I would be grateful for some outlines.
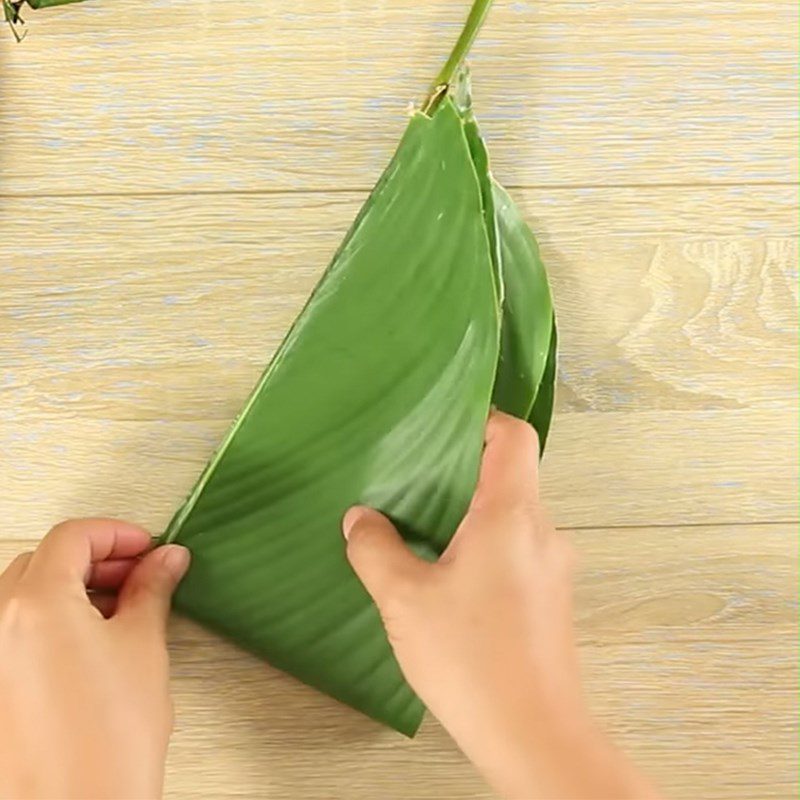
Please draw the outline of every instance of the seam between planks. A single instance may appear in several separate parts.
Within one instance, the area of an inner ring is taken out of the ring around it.
[[[624,525],[609,525],[558,527],[557,530],[567,533],[572,531],[584,533],[595,532],[600,533],[609,531],[628,530],[647,531],[665,529],[679,530],[686,529],[711,529],[748,527],[753,528],[783,528],[787,526],[800,524],[800,520],[793,519],[788,521],[746,522],[729,523],[725,522],[684,523],[676,524]],[[31,538],[15,539],[0,536],[0,545],[12,545],[21,552],[31,548],[36,548],[42,539]]]
[[[166,190],[153,190],[109,192],[40,192],[5,193],[0,190],[0,199],[61,199],[146,198],[216,196],[228,195],[235,196],[326,195],[330,194],[363,195],[372,191],[372,186],[358,187],[251,189]],[[661,189],[691,188],[696,189],[763,188],[800,187],[800,183],[793,181],[778,181],[744,182],[643,183],[591,184],[503,184],[509,191],[528,191],[533,190],[556,191],[594,190]]]
[[[800,518],[787,520],[747,521],[726,522],[728,521],[712,522],[684,523],[627,524],[602,525],[556,526],[557,530],[568,533],[572,531],[580,532],[626,530],[684,529],[720,528],[759,527],[785,527],[791,525],[800,525]]]

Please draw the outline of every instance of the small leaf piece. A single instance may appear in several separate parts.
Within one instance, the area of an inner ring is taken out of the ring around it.
[[[4,20],[8,23],[13,35],[18,43],[25,39],[25,34],[20,35],[16,27],[25,25],[25,20],[22,18],[20,13],[22,6],[27,4],[32,9],[38,9],[63,5],[80,2],[84,0],[2,0]]]
[[[38,9],[63,5],[75,3],[79,2],[83,2],[83,0],[25,0],[33,9]]]

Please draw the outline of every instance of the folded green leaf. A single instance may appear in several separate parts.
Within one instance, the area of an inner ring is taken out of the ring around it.
[[[524,420],[529,417],[543,378],[554,324],[552,302],[545,272],[534,236],[507,192],[494,181],[492,187],[499,233],[504,293],[501,346],[493,402],[499,408]],[[539,431],[542,440],[546,437]],[[552,383],[554,376],[548,376]]]
[[[372,602],[347,563],[339,525],[346,508],[358,502],[386,512],[416,551],[432,559],[444,550],[468,506],[477,476],[486,417],[491,403],[525,417],[531,414],[544,437],[552,408],[555,344],[552,304],[535,242],[509,197],[490,177],[487,152],[470,109],[466,77],[448,75],[445,85],[438,84],[423,111],[414,114],[394,156],[314,292],[185,504],[169,525],[163,540],[182,542],[192,550],[193,563],[176,596],[177,607],[302,680],[410,736],[417,729],[424,709],[402,676]],[[476,0],[470,20],[482,19],[488,0]],[[457,46],[465,49],[477,29],[474,24]]]
[[[468,503],[475,482],[498,353],[498,309],[479,187],[459,116],[449,99],[431,117],[415,114],[395,156],[338,253],[201,482],[170,527],[166,538],[184,543],[193,551],[193,564],[176,597],[178,607],[237,640],[281,668],[404,732],[413,733],[422,715],[421,706],[402,678],[374,607],[346,562],[339,521],[350,504],[365,503],[385,511],[407,535],[440,552],[451,537]]]
[[[553,315],[552,320],[552,328],[547,356],[541,382],[532,408],[527,418],[539,434],[540,452],[543,454],[549,432],[552,418],[555,395],[555,384],[557,365],[557,332],[555,318]]]

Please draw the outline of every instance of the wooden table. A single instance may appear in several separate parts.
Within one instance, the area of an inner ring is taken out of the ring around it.
[[[578,621],[591,702],[614,734],[675,798],[791,798],[796,792],[797,259],[796,3],[786,0],[602,0],[497,0],[472,58],[477,106],[499,177],[520,201],[540,241],[553,283],[562,336],[557,415],[543,470],[545,495],[560,526],[573,529],[583,564],[578,586]],[[96,0],[87,4],[29,13],[30,36],[20,45],[0,36],[0,562],[35,541],[59,518],[97,513],[120,515],[160,530],[191,485],[325,266],[404,129],[407,102],[420,99],[465,16],[465,0],[178,1]],[[413,743],[374,725],[182,620],[172,630],[178,725],[169,760],[168,798],[456,800],[491,796],[433,720]]]

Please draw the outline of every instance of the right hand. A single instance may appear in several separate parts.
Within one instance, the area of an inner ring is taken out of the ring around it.
[[[488,781],[505,796],[517,798],[652,798],[651,789],[629,769],[605,774],[621,757],[593,724],[582,697],[572,619],[573,548],[564,534],[557,532],[541,508],[538,495],[538,441],[531,425],[495,411],[487,424],[485,449],[476,494],[447,550],[435,564],[414,556],[387,517],[367,507],[352,507],[342,520],[350,563],[377,605],[396,656],[406,679]]]

